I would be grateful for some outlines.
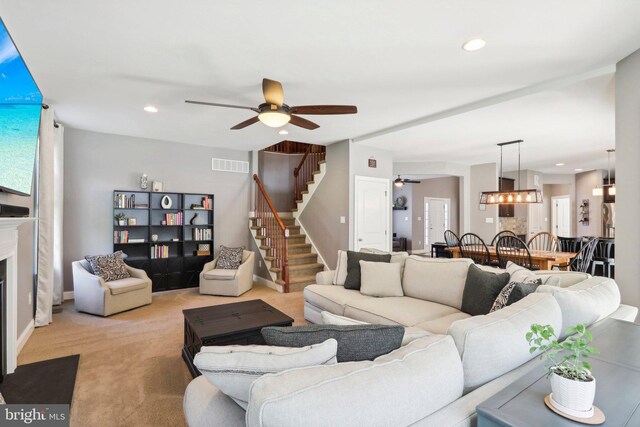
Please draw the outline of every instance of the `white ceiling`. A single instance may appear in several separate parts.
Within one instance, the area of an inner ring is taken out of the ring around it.
[[[290,127],[289,139],[324,144],[352,138],[492,96],[561,77],[571,76],[613,64],[640,47],[640,2],[632,0],[609,2],[598,0],[537,1],[521,0],[378,1],[368,0],[327,0],[315,3],[278,0],[236,2],[147,0],[85,1],[3,0],[2,16],[48,102],[55,106],[58,119],[69,127],[181,142],[241,149],[263,148],[284,138],[260,123],[238,132],[228,128],[250,117],[249,111],[187,105],[182,101],[189,99],[256,106],[261,102],[260,82],[264,76],[283,82],[287,104],[355,104],[360,108],[356,116],[306,116],[322,126],[314,132]],[[566,88],[510,101],[509,105],[495,106],[362,142],[394,150],[398,159],[459,157],[461,162],[475,163],[497,159],[496,141],[523,138],[524,167],[544,169],[559,156],[568,164],[596,165],[594,154],[613,143],[611,78],[602,77]],[[488,41],[485,50],[469,53],[459,48],[464,41],[478,36]],[[141,109],[149,103],[158,106],[159,114],[148,114]],[[588,144],[588,155],[568,157]],[[569,152],[561,147],[573,144]]]

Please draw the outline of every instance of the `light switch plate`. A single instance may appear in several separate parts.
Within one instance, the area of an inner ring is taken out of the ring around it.
[[[486,223],[490,224],[493,223],[494,223],[494,219],[492,217],[489,217],[485,218]]]
[[[345,224],[346,223],[346,219],[345,216],[340,216],[340,222],[341,224]]]
[[[418,217],[417,220],[420,221],[422,220],[422,217]]]
[[[408,221],[409,219],[409,217],[405,217],[405,221]]]

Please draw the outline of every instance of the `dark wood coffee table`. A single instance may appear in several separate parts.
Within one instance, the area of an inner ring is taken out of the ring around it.
[[[265,344],[260,332],[263,327],[270,326],[292,326],[293,319],[263,301],[258,299],[221,305],[210,306],[183,310],[184,320],[184,338],[183,357],[191,373],[195,377],[201,374],[193,363],[193,359],[202,346],[231,345]]]

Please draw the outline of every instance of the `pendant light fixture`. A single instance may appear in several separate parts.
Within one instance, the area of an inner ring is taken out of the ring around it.
[[[605,187],[606,187],[607,195],[611,196],[615,196],[616,192],[615,184],[611,185],[611,176],[610,159],[611,153],[615,153],[615,149],[607,149],[608,163],[608,184],[602,187],[598,183],[597,187],[592,190],[592,196],[604,196]]]
[[[520,189],[521,180],[520,175],[521,170],[520,165],[520,145],[523,140],[516,140],[497,144],[500,148],[500,167],[499,186],[498,191],[487,191],[481,193],[480,202],[481,205],[519,204],[524,204],[543,203],[542,191],[535,189]],[[503,161],[503,146],[518,144],[518,189],[513,191],[502,191]]]

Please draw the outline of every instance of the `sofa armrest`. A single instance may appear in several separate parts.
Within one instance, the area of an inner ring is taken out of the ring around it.
[[[316,277],[316,284],[321,285],[333,285],[333,280],[335,273],[335,271],[329,270],[325,271],[317,272]]]
[[[217,262],[218,258],[216,257],[211,261],[207,263],[203,266],[202,273],[215,269],[216,267]]]
[[[92,288],[97,289],[106,288],[105,283],[103,278],[97,275],[93,274],[88,271],[78,262],[72,262],[72,268],[74,284],[74,290],[81,286],[85,288]]]
[[[144,270],[135,268],[132,267],[127,265],[126,268],[130,275],[132,277],[140,279],[149,281],[150,280],[147,274]]]
[[[189,427],[245,427],[245,411],[229,397],[224,394],[218,389],[208,382],[205,376],[199,376],[192,380],[186,389],[183,400],[183,409],[186,422]]]

